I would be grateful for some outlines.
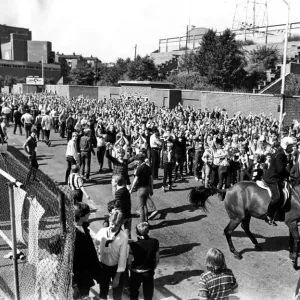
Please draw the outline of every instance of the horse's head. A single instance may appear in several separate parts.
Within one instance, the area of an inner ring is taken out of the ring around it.
[[[211,188],[206,188],[203,186],[199,186],[201,187],[196,187],[192,188],[188,195],[188,197],[189,203],[203,210],[203,211],[207,211],[206,204],[207,201],[209,197],[215,193],[215,191]]]

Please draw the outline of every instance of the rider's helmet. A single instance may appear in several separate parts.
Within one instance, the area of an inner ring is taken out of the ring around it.
[[[281,139],[281,143],[280,144],[283,149],[286,150],[289,145],[293,145],[297,143],[296,139],[293,137],[285,137]]]

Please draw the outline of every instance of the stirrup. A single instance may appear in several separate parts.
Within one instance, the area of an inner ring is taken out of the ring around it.
[[[269,217],[267,214],[265,217],[265,222],[272,226],[278,226],[274,220],[274,219],[269,218]]]

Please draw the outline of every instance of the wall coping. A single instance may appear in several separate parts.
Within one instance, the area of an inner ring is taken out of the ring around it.
[[[144,81],[118,81],[118,84],[121,85],[132,85],[149,86],[174,86],[174,84],[170,82],[160,82]]]

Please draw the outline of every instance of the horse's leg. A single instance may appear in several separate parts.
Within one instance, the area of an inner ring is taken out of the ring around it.
[[[242,220],[242,222],[241,226],[254,245],[257,250],[261,250],[262,249],[258,244],[258,242],[250,230],[250,225],[251,215],[247,216]]]
[[[291,258],[293,265],[294,269],[297,270],[298,268],[297,262],[298,260],[299,241],[300,237],[299,238],[299,233],[297,225],[297,221],[292,221],[294,222],[290,222],[286,223],[289,228],[294,240],[293,252],[291,256]]]
[[[236,250],[232,242],[231,236],[233,231],[235,230],[240,223],[242,221],[239,219],[233,220],[231,219],[229,223],[224,230],[224,233],[226,237],[229,247],[230,251],[234,254],[234,257],[238,259],[242,259],[242,255],[238,252]]]
[[[292,234],[290,230],[289,231],[289,258],[292,259],[293,250],[294,244],[294,239]]]

